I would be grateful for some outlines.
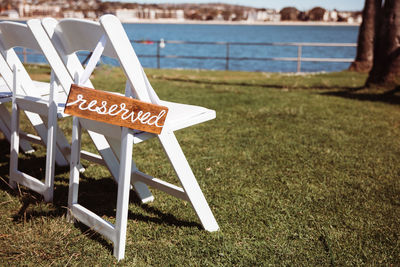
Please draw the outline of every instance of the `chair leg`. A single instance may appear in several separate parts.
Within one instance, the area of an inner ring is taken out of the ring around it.
[[[72,135],[71,146],[70,174],[69,192],[68,199],[68,205],[69,211],[68,209],[67,219],[72,222],[74,217],[71,213],[72,205],[78,203],[79,177],[80,156],[81,146],[81,137],[82,129],[78,117],[73,117]]]
[[[55,154],[55,159],[58,166],[69,166],[69,150],[69,143],[66,148],[65,140],[66,141],[65,137],[61,134],[56,141]],[[39,118],[43,123],[44,128],[47,134],[49,126],[48,123],[48,117],[41,115],[39,115]],[[47,136],[46,133],[43,137],[43,141],[47,144],[48,140],[47,141]],[[64,137],[62,140],[60,137]]]
[[[169,132],[158,136],[159,139],[175,171],[193,207],[205,230],[212,232],[213,231],[217,231],[219,227],[205,198],[190,167],[178,142],[173,132]]]
[[[19,143],[19,130],[20,112],[17,105],[15,97],[13,97],[12,106],[11,127],[11,132],[10,153],[10,163],[9,178],[9,182],[10,186],[14,189],[17,187],[17,183],[13,180],[13,178],[18,169],[18,165]]]
[[[49,110],[47,134],[46,157],[45,185],[47,189],[44,195],[45,202],[50,202],[53,200],[54,184],[55,162],[56,145],[57,135],[57,105],[54,99],[50,99],[49,104]]]
[[[122,128],[120,166],[119,173],[118,192],[116,214],[116,222],[115,226],[116,240],[114,246],[114,256],[119,260],[124,258],[126,238],[127,220],[128,214],[129,196],[131,175],[132,159],[133,137],[132,131],[126,128]]]

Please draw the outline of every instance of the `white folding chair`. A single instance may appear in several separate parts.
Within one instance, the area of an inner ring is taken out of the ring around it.
[[[102,37],[106,37],[107,43],[104,49],[104,55],[118,60],[127,78],[125,96],[133,96],[140,100],[169,107],[169,111],[162,134],[158,135],[130,130],[112,125],[84,119],[74,118],[70,184],[69,205],[71,215],[102,234],[114,242],[114,255],[119,259],[124,258],[125,238],[129,188],[129,177],[134,181],[140,181],[181,199],[189,201],[193,207],[204,228],[209,231],[215,231],[219,229],[218,225],[199,186],[175,136],[174,131],[215,118],[215,111],[201,107],[170,102],[160,100],[147,79],[121,23],[114,15],[101,16],[100,23],[85,20],[67,19],[58,22],[53,19],[44,19],[42,23],[69,72],[71,77],[82,76],[83,68],[77,61],[75,54],[79,50],[92,51]],[[79,173],[76,167],[79,162],[79,148],[81,128],[106,135],[111,141],[115,153],[120,155],[117,209],[117,222],[115,226],[78,204],[78,193]],[[131,160],[132,145],[157,136],[160,141],[182,185],[182,188],[140,172]],[[89,81],[85,86],[90,87]]]
[[[70,86],[76,77],[80,77],[80,74],[83,73],[83,68],[78,58],[75,53],[67,54],[64,52],[63,47],[59,40],[58,36],[54,34],[54,29],[58,21],[52,19],[48,19],[43,21],[46,31],[45,32],[39,19],[32,19],[27,22],[28,26],[33,34],[51,66],[52,70],[60,83],[61,86],[68,91]],[[88,129],[88,133],[100,155],[96,155],[85,151],[81,151],[81,157],[88,160],[101,164],[107,167],[114,178],[114,179],[118,181],[119,173],[119,156],[120,144],[113,139],[109,138],[102,134]],[[154,198],[147,186],[143,183],[139,181],[133,181],[132,184],[138,196],[143,203],[152,202]],[[53,44],[57,48],[59,55],[54,55],[53,51],[54,49]],[[88,87],[93,87],[89,79],[84,85]],[[63,62],[59,65],[59,59],[61,58]],[[50,43],[49,37],[52,39]]]
[[[11,133],[10,182],[13,187],[16,181],[43,195],[46,201],[52,201],[54,177],[54,160],[59,165],[68,165],[70,158],[70,145],[57,124],[57,118],[63,118],[69,116],[63,113],[64,106],[69,90],[69,86],[62,86],[69,82],[69,75],[42,27],[38,21],[41,31],[35,33],[35,37],[26,24],[10,22],[0,22],[0,68],[1,74],[7,86],[15,91],[13,107],[13,113],[11,127]],[[44,182],[18,170],[18,156],[20,140],[20,135],[30,141],[47,146],[45,182]],[[47,51],[44,55],[52,68],[58,69],[57,76],[52,71],[50,84],[32,81],[29,75],[20,61],[14,50],[15,47],[23,47],[40,52]],[[19,110],[24,110],[26,115],[40,137],[21,133],[19,129]],[[88,160],[97,162],[102,160],[101,157],[87,151],[81,151],[82,157]],[[40,44],[35,40],[37,36],[40,40]]]
[[[13,80],[17,77],[18,86],[15,90],[17,94],[14,106],[15,114],[19,114],[19,110],[23,110],[34,127],[40,137],[29,134],[25,134],[19,130],[19,116],[14,116],[14,139],[10,137],[12,150],[10,164],[10,182],[13,187],[16,181],[43,195],[46,201],[51,201],[53,194],[54,166],[53,159],[59,165],[68,165],[70,158],[70,146],[63,133],[58,126],[52,115],[56,113],[56,119],[69,116],[63,113],[64,104],[66,100],[71,82],[71,78],[59,56],[50,41],[39,20],[29,21],[33,32],[25,24],[10,22],[0,22],[0,70],[7,86],[12,89],[16,86]],[[18,144],[25,144],[20,136],[26,139],[47,146],[45,183],[18,170]],[[15,47],[23,47],[43,53],[52,69],[57,69],[56,73],[52,71],[51,84],[47,83],[32,81],[14,50]],[[103,164],[105,160],[110,166],[117,166],[118,162],[115,158],[109,157],[111,149],[102,135],[88,132],[92,138],[97,138],[95,143],[102,153],[101,156],[82,150],[81,157],[87,160]],[[137,190],[143,187],[141,197],[143,202],[152,201],[153,197],[147,187],[136,185]],[[55,140],[55,152],[52,152],[53,146],[49,144]],[[18,75],[14,72],[13,67],[18,71]],[[53,106],[50,101],[54,101]]]
[[[11,122],[11,140],[10,163],[10,183],[14,188],[17,182],[43,195],[46,201],[52,201],[53,195],[54,162],[62,166],[68,165],[70,154],[70,146],[68,142],[57,125],[57,116],[63,117],[62,107],[57,107],[57,103],[64,103],[68,93],[59,86],[53,74],[51,76],[51,83],[33,82],[18,57],[14,49],[16,47],[23,47],[38,51],[42,51],[26,24],[11,22],[0,22],[0,71],[6,85],[13,90],[13,98]],[[29,135],[23,136],[30,141],[47,146],[46,161],[46,170],[44,183],[38,179],[18,170],[18,155],[20,143],[19,115],[21,109],[23,110],[39,136]]]
[[[27,26],[21,23],[9,22],[0,22],[0,73],[2,76],[6,86],[7,86],[11,92],[13,88],[13,67],[15,66],[20,71],[19,78],[21,88],[18,90],[21,95],[29,96],[33,96],[41,98],[49,98],[50,84],[41,82],[32,81],[14,50],[15,47],[25,47],[33,50],[40,51],[38,46],[29,30],[28,31]],[[26,116],[32,124],[38,135],[20,133],[23,138],[20,143],[25,143],[24,139],[27,139],[28,141],[44,145],[47,141],[47,118],[45,116],[27,111],[25,111]],[[69,145],[65,138],[60,137],[57,141],[56,156],[56,163],[61,166],[65,166],[68,165],[69,149]],[[66,92],[63,92],[65,99],[66,97]]]

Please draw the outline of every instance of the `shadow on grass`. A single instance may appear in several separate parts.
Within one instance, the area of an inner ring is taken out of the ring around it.
[[[226,86],[238,86],[249,87],[249,86],[265,88],[282,89],[315,89],[330,90],[334,89],[347,90],[358,90],[364,87],[343,87],[335,85],[329,86],[322,85],[314,86],[315,85],[307,87],[299,85],[299,86],[284,85],[280,85],[275,82],[271,84],[263,83],[261,84],[257,83],[235,82],[222,82],[206,80],[183,79],[179,78],[162,77],[158,77],[154,79],[163,80],[177,82],[191,83],[200,84],[217,85]]]
[[[9,153],[2,153],[0,156],[0,189],[19,199],[21,206],[16,214],[12,216],[13,222],[21,222],[43,217],[63,217],[67,212],[68,190],[68,179],[63,177],[56,177],[59,175],[68,175],[69,171],[69,167],[56,167],[55,175],[56,173],[53,204],[50,204],[35,208],[39,204],[44,203],[43,197],[39,194],[23,187],[19,187],[15,190],[10,187],[7,180],[3,178],[9,176]],[[107,217],[108,219],[115,220],[116,211],[117,189],[117,185],[112,178],[100,179],[96,179],[86,176],[84,173],[80,175],[79,194],[79,203],[97,214],[101,217]],[[180,220],[171,214],[165,213],[154,207],[142,203],[135,193],[130,191],[130,202],[140,207],[146,212],[155,216],[135,213],[129,210],[128,219],[141,221],[147,223],[165,224],[175,226],[197,227],[201,230],[201,226],[198,222]],[[36,157],[33,155],[24,155],[24,158],[19,158],[19,165],[21,169],[36,177],[44,177],[45,168],[45,157]],[[113,246],[99,234],[92,231],[88,227],[81,223],[76,223],[76,225],[81,231],[81,233],[98,242],[111,251]],[[9,151],[9,143],[3,139],[0,142],[0,151]]]
[[[369,90],[363,87],[361,88],[349,90],[329,92],[324,92],[320,94],[325,95],[335,96],[363,101],[381,102],[396,105],[400,105],[400,86],[398,86],[392,90],[381,92],[377,92],[375,89]]]

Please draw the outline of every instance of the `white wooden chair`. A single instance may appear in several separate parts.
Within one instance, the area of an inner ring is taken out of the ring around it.
[[[26,24],[10,22],[0,22],[0,70],[6,86],[13,90],[15,84],[13,80],[17,77],[18,86],[15,90],[17,93],[14,106],[15,114],[19,114],[19,110],[23,110],[34,127],[39,136],[24,133],[19,130],[19,116],[15,116],[14,130],[10,127],[10,132],[14,131],[15,135],[11,140],[10,179],[11,186],[16,186],[15,181],[43,195],[46,201],[52,201],[54,177],[54,158],[58,165],[64,166],[69,164],[70,156],[70,145],[51,114],[56,114],[56,119],[68,116],[62,112],[69,90],[71,79],[56,51],[50,41],[39,20],[33,20],[29,22],[33,31],[29,29]],[[25,144],[25,139],[47,146],[45,183],[18,170],[18,145]],[[57,69],[55,74],[52,70],[51,83],[47,83],[32,81],[14,50],[15,47],[24,47],[43,53],[52,69]],[[82,150],[81,157],[87,160],[103,164],[107,162],[110,166],[118,166],[117,159],[106,156],[110,154],[110,147],[102,135],[90,132],[92,138],[96,138],[95,143],[105,157]],[[142,184],[142,202],[152,201],[153,197],[148,189]],[[49,144],[56,140],[55,148]],[[53,106],[50,102],[52,96],[54,101]],[[18,71],[18,75],[14,72],[13,67]],[[48,140],[47,136],[53,138]],[[47,120],[51,118],[51,122]]]
[[[0,22],[0,71],[6,85],[13,90],[13,113],[11,127],[10,185],[16,186],[15,182],[22,184],[43,195],[46,201],[52,201],[53,195],[54,173],[54,161],[59,165],[64,166],[69,164],[70,156],[70,145],[57,124],[57,118],[63,118],[67,116],[63,111],[69,90],[69,85],[63,87],[68,81],[69,75],[57,53],[47,36],[43,28],[38,20],[40,30],[35,37],[26,24],[11,22]],[[45,180],[44,184],[38,179],[18,170],[18,155],[20,143],[20,136],[31,141],[47,146]],[[46,49],[45,57],[52,68],[59,69],[57,77],[52,71],[50,84],[41,82],[32,81],[30,77],[14,51],[14,47],[25,47],[40,52]],[[34,127],[40,137],[21,133],[19,129],[19,110],[23,110]],[[100,156],[86,151],[81,151],[82,157],[88,160],[97,162],[102,160]],[[40,44],[36,41],[36,37],[40,39]]]
[[[64,103],[68,93],[60,87],[54,75],[51,74],[51,83],[33,82],[13,49],[16,47],[23,47],[38,51],[42,51],[26,24],[11,22],[0,22],[0,71],[6,85],[13,90],[12,98],[13,100],[11,121],[10,183],[14,188],[17,182],[43,195],[46,202],[52,201],[53,195],[54,166],[56,161],[58,165],[64,166],[69,164],[70,146],[68,142],[57,125],[57,116],[64,117],[62,112],[63,107],[57,106],[57,103]],[[25,135],[24,138],[30,141],[38,143],[47,146],[46,161],[46,170],[44,183],[38,179],[18,170],[18,155],[20,143],[19,114],[21,110],[23,110],[39,136],[31,135]],[[54,54],[57,55],[54,49],[53,49]]]
[[[63,45],[60,41],[58,36],[54,34],[54,29],[57,24],[57,21],[53,19],[45,19],[43,22],[44,30],[39,19],[32,19],[27,22],[28,26],[33,34],[51,66],[52,70],[59,79],[60,85],[68,91],[75,78],[80,76],[83,73],[84,69],[75,53],[67,54],[63,49]],[[95,131],[88,129],[88,133],[100,155],[97,155],[83,151],[81,151],[81,157],[105,166],[108,168],[114,179],[118,181],[119,171],[119,150],[120,144],[113,139]],[[147,186],[143,183],[135,180],[132,183],[137,194],[143,203],[152,202],[154,198]],[[88,87],[93,87],[89,79],[84,85]],[[57,49],[58,55],[53,54],[54,45]],[[63,62],[59,64],[60,57]],[[49,36],[51,40],[50,43]]]
[[[23,47],[30,48],[34,50],[40,49],[27,28],[27,26],[21,23],[9,22],[0,22],[0,73],[4,81],[3,88],[5,84],[11,92],[13,88],[13,67],[15,66],[20,72],[19,78],[21,87],[19,91],[20,95],[33,96],[40,98],[49,98],[50,84],[48,83],[32,81],[14,50],[15,47]],[[20,145],[25,143],[24,139],[36,143],[44,145],[47,141],[47,125],[46,127],[47,117],[40,114],[33,113],[29,111],[25,111],[26,116],[32,124],[38,136],[21,132],[22,139]],[[57,139],[57,145],[55,155],[57,164],[61,166],[68,166],[69,146],[65,139],[61,137]],[[63,92],[64,98],[66,98],[66,92]],[[57,93],[57,97],[62,95],[61,93]]]
[[[73,138],[71,157],[71,168],[69,202],[71,215],[110,239],[114,244],[114,255],[120,260],[124,255],[128,205],[129,185],[129,180],[142,182],[191,203],[204,228],[209,231],[215,231],[219,229],[218,225],[211,211],[175,136],[174,131],[215,118],[215,111],[201,107],[170,102],[160,100],[147,79],[121,23],[114,15],[101,16],[100,23],[85,20],[67,19],[58,22],[53,19],[44,19],[42,23],[69,72],[72,77],[82,77],[83,68],[77,61],[75,53],[83,50],[92,51],[97,45],[102,36],[106,37],[107,43],[104,49],[104,55],[118,60],[127,78],[125,94],[146,102],[150,102],[168,107],[169,111],[162,134],[156,135],[144,132],[133,131],[112,125],[74,117]],[[76,167],[79,162],[80,132],[82,128],[108,136],[115,153],[120,156],[116,225],[111,224],[79,204],[78,199],[79,173]],[[181,183],[183,188],[177,186],[151,176],[139,171],[131,160],[132,145],[153,137],[158,137]],[[83,85],[90,87],[92,85],[88,82]]]

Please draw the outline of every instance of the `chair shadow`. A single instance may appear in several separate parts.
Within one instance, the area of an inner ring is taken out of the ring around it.
[[[69,179],[64,176],[69,173],[69,167],[63,167],[57,166],[55,169],[55,186],[53,203],[49,204],[48,208],[35,209],[31,207],[44,202],[43,197],[39,194],[24,187],[20,187],[16,190],[11,188],[8,184],[9,166],[9,152],[10,146],[6,139],[0,139],[0,151],[8,151],[0,154],[0,189],[15,197],[19,198],[21,205],[18,211],[12,217],[13,222],[17,222],[28,221],[36,218],[52,216],[53,217],[61,217],[65,216],[67,212],[68,194],[68,185]],[[112,178],[95,179],[87,176],[84,173],[80,175],[79,193],[79,203],[95,213],[101,217],[115,218],[116,203],[117,197],[117,185]],[[201,225],[198,222],[181,220],[169,213],[165,213],[154,207],[142,203],[135,193],[136,192],[130,191],[130,203],[139,206],[145,211],[153,215],[145,215],[128,210],[128,220],[136,220],[148,223],[164,224],[174,226],[196,227],[202,229]],[[21,170],[29,172],[30,175],[36,175],[36,177],[44,177],[45,157],[36,157],[33,155],[25,155],[25,159],[19,159],[19,165]],[[99,234],[93,231],[84,224],[77,222],[75,224],[83,234],[96,241],[112,252],[112,244]],[[60,175],[65,177],[56,177]]]
[[[381,102],[394,105],[400,105],[400,91],[400,86],[398,86],[393,89],[388,91],[380,92],[369,92],[365,87],[357,88],[359,89],[337,91],[329,92],[324,92],[320,95],[325,95],[334,96],[364,101]],[[364,88],[366,90],[364,93]]]
[[[79,203],[99,215],[114,218],[116,213],[117,185],[112,178],[98,180],[87,177],[82,173],[79,186],[80,190]],[[150,222],[160,224],[165,224],[173,226],[196,227],[201,229],[201,225],[199,223],[192,221],[186,221],[176,218],[173,214],[165,213],[154,207],[142,203],[134,191],[131,191],[129,202],[139,207],[148,213],[155,216],[149,216],[138,213],[135,213],[128,209],[128,219],[133,220],[137,220],[149,223]],[[104,194],[107,194],[107,198],[104,198]]]

